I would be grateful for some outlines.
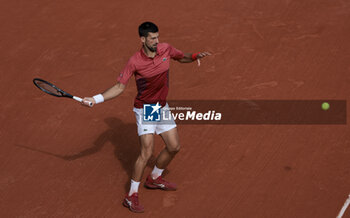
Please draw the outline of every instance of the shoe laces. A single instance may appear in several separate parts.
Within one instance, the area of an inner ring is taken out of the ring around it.
[[[132,202],[136,205],[140,205],[139,204],[138,196],[136,195],[132,195],[131,198],[132,198]]]
[[[159,178],[158,178],[160,182],[167,184],[169,184],[169,182],[165,180],[160,176]]]

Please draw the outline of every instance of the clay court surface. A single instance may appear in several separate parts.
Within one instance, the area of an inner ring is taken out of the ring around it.
[[[135,120],[132,110],[136,87],[133,77],[122,96],[93,108],[82,107],[76,101],[56,98],[39,91],[31,82],[34,77],[45,78],[73,94],[80,96],[92,96],[113,85],[129,57],[141,47],[136,29],[140,23],[147,20],[155,22],[160,27],[160,40],[186,52],[211,51],[214,55],[203,60],[201,66],[172,62],[170,72],[170,88],[169,99],[182,100],[220,99],[224,100],[251,99],[309,99],[350,100],[350,2],[345,0],[288,0],[146,1],[112,1],[82,0],[58,1],[2,1],[0,17],[1,25],[0,49],[0,86],[2,101],[0,108],[0,217],[224,217],[336,217],[350,191],[350,130],[348,125],[182,125],[178,127],[182,149],[166,171],[166,178],[178,184],[179,190],[175,192],[165,192],[140,188],[140,200],[147,210],[141,215],[133,214],[121,204],[128,187],[133,164],[139,152]],[[161,139],[156,137],[155,156],[163,146]],[[151,160],[143,178],[151,171]],[[350,217],[348,210],[343,217]]]

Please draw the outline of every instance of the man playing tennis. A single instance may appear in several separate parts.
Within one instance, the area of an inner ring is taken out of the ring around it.
[[[136,161],[132,174],[130,190],[126,195],[123,204],[133,212],[144,212],[144,207],[139,204],[138,195],[138,188],[143,175],[144,170],[148,161],[152,154],[154,145],[154,133],[161,136],[166,146],[158,156],[153,170],[146,180],[145,187],[153,189],[172,190],[176,190],[176,184],[167,181],[162,178],[162,173],[180,149],[179,139],[175,121],[165,124],[157,124],[157,122],[150,124],[146,124],[142,122],[144,104],[155,104],[163,109],[169,108],[166,102],[168,91],[168,76],[169,72],[170,58],[176,60],[181,63],[189,63],[211,54],[207,52],[189,53],[184,53],[178,50],[166,43],[159,43],[159,38],[158,27],[154,24],[150,22],[144,22],[139,27],[139,34],[143,47],[131,57],[120,74],[115,85],[101,94],[96,95],[92,97],[87,97],[83,99],[83,105],[90,106],[109,100],[118,96],[122,93],[131,76],[134,75],[136,81],[138,93],[134,102],[134,110],[136,118],[141,148],[141,152]],[[92,102],[92,105],[88,104]]]

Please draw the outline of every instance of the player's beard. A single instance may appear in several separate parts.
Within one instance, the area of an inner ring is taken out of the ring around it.
[[[152,52],[156,52],[157,50],[157,44],[156,44],[152,47],[147,45],[147,43],[145,43],[145,46]]]

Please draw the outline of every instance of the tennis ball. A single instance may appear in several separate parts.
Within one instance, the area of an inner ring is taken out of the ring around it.
[[[330,107],[329,103],[325,102],[321,104],[323,105],[321,106],[323,110],[328,110]]]

